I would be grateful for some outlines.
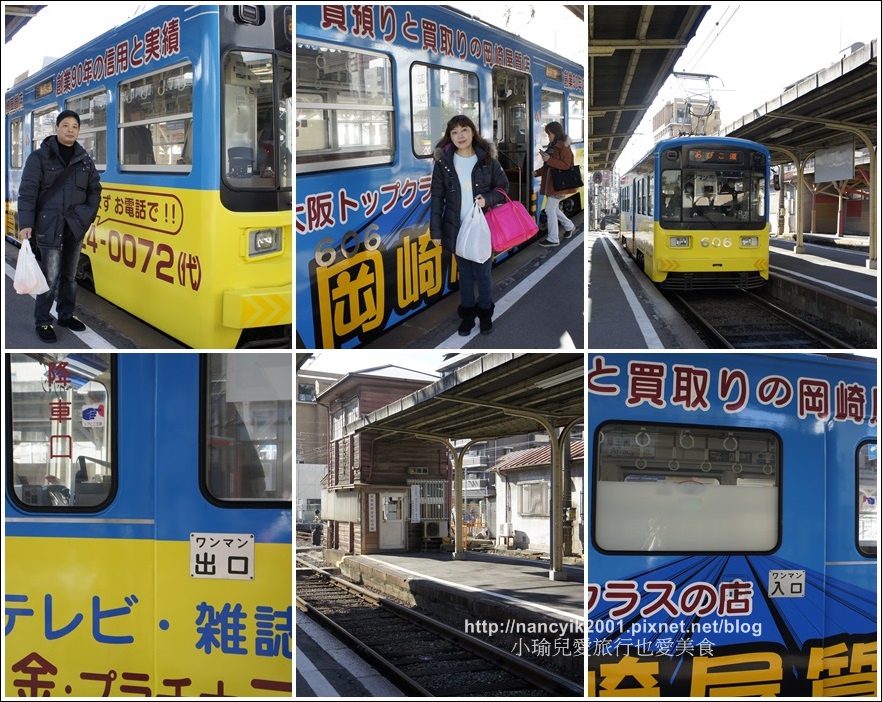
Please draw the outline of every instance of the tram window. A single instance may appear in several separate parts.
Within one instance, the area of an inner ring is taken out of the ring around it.
[[[80,117],[80,128],[78,140],[90,156],[97,167],[102,170],[107,166],[107,113],[108,95],[107,91],[103,90],[99,92],[83,95],[67,100],[65,108],[75,111]]]
[[[878,489],[877,444],[873,442],[861,445],[857,453],[858,493],[857,497],[858,509],[858,545],[862,554],[876,558],[879,531],[878,512]]]
[[[418,157],[429,157],[433,155],[435,145],[443,137],[447,123],[453,117],[460,114],[469,117],[480,130],[481,126],[479,116],[479,85],[478,78],[475,74],[420,64],[412,66],[411,75],[412,143],[413,153]]]
[[[685,189],[684,196],[684,207],[690,207],[686,200],[692,201],[692,209],[684,212],[684,216],[699,217],[712,221],[726,221],[751,222],[754,228],[765,223],[765,178],[763,174],[734,169],[729,170],[713,171],[694,169],[684,169],[682,175]]]
[[[763,175],[754,173],[751,179],[751,202],[752,206],[748,205],[747,211],[751,220],[756,221],[764,222],[765,218],[765,190],[766,180]]]
[[[315,44],[298,43],[296,51],[296,137],[297,167],[299,172],[317,171],[330,167],[346,167],[391,163],[394,155],[395,122],[391,60],[385,55]]]
[[[122,170],[174,172],[190,172],[193,158],[185,159],[193,114],[193,70],[191,64],[184,64],[120,84],[118,158]]]
[[[11,476],[7,481],[13,499],[21,508],[42,511],[87,511],[101,509],[110,498],[114,469],[110,427],[112,422],[111,390],[112,386],[112,365],[108,354],[31,353],[7,355],[7,374],[10,390],[7,444],[12,447]]]
[[[594,461],[596,486],[594,533],[599,549],[616,552],[770,552],[779,542],[780,439],[770,431],[687,426],[608,423],[598,431]]]
[[[681,210],[684,200],[680,183],[680,170],[664,170],[661,175],[661,184],[662,198],[660,210],[660,219],[681,220]]]
[[[555,121],[561,123],[566,133],[570,136],[567,130],[569,125],[565,124],[563,111],[564,97],[562,92],[542,89],[540,95],[540,123],[543,127],[550,122]],[[543,129],[540,139],[540,149],[548,145],[548,138]]]
[[[56,119],[60,111],[56,105],[34,112],[32,128],[33,133],[32,138],[32,150],[39,148],[45,138],[56,134]]]
[[[205,419],[206,436],[205,481],[208,491],[214,498],[224,501],[290,501],[292,492],[292,406],[293,388],[290,357],[280,354],[229,354],[210,354],[206,360],[207,388]]]
[[[10,168],[19,169],[23,167],[23,119],[16,119],[10,122]]]
[[[279,65],[281,81],[278,110],[279,114],[277,140],[279,152],[279,166],[281,170],[279,185],[283,188],[291,188],[293,184],[293,141],[295,132],[294,121],[294,113],[292,86],[292,78],[293,66],[290,57],[279,57]]]
[[[571,138],[573,142],[579,143],[584,141],[584,99],[572,96],[568,96],[568,119],[565,125],[565,131]]]

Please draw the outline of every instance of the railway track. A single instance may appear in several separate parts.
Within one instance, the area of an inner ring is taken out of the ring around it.
[[[743,290],[730,290],[723,292],[706,292],[690,294],[668,293],[669,298],[693,326],[711,348],[750,349],[847,349],[852,347],[816,326],[765,300],[756,294]]]
[[[411,610],[331,574],[298,557],[298,574],[296,586],[296,600],[298,608],[308,613],[362,656],[408,696],[464,697],[471,696],[552,696],[581,697],[585,693],[582,685],[555,674],[521,657],[494,647],[479,639],[417,612]]]

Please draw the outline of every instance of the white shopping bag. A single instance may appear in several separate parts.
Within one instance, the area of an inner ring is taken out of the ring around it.
[[[33,253],[28,239],[24,239],[22,243],[17,262],[14,278],[14,289],[19,294],[41,294],[49,291],[49,287],[41,269]]]
[[[482,209],[475,203],[472,208],[462,222],[458,234],[456,242],[456,255],[478,263],[484,263],[492,254],[492,247],[490,229]]]

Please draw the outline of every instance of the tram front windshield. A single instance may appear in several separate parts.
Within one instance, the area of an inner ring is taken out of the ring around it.
[[[733,150],[727,152],[710,150],[690,149],[683,159],[681,167],[662,168],[659,219],[666,228],[695,228],[762,229],[766,223],[766,171],[761,167],[765,162],[758,153]]]

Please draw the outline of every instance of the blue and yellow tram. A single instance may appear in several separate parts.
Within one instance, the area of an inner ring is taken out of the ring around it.
[[[24,353],[5,356],[5,581],[4,698],[28,697],[185,696],[292,696],[292,592],[291,527],[292,373],[289,353],[137,354]]]
[[[80,140],[100,171],[103,190],[97,219],[84,241],[78,278],[104,298],[194,349],[291,345],[292,205],[292,7],[259,5],[166,5],[147,10],[15,85],[5,94],[6,237],[16,242],[18,189],[26,157],[55,131],[55,118],[63,109],[72,109],[81,116]]]
[[[877,696],[877,545],[878,541],[877,364],[872,359],[811,354],[681,354],[590,355],[587,377],[590,452],[587,628],[588,696],[746,697],[751,696],[822,697]]]
[[[769,185],[770,159],[768,150],[762,145],[744,140],[725,137],[688,136],[660,141],[620,179],[620,234],[622,244],[653,282],[666,289],[687,290],[737,287],[751,288],[763,285],[769,276]]]
[[[572,139],[577,162],[581,162],[584,145],[584,68],[572,61],[452,9],[429,5],[305,5],[296,7],[297,182],[295,203],[297,346],[305,348],[351,347],[366,343],[457,287],[456,262],[429,238],[428,223],[433,152],[449,118],[462,113],[470,117],[486,138],[494,143],[509,180],[509,194],[536,214],[543,206],[538,180],[531,173],[540,166],[538,151],[548,144],[543,125],[558,120]],[[561,203],[565,213],[572,214],[582,208],[581,191]]]

